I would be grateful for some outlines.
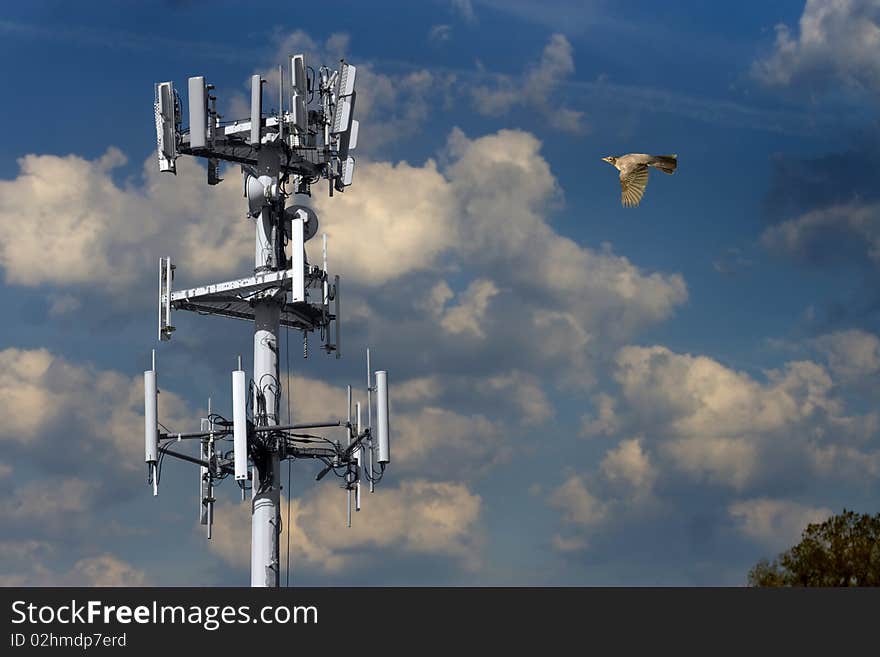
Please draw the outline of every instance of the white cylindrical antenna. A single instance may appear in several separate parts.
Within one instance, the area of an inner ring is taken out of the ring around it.
[[[158,428],[157,405],[157,374],[155,369],[144,371],[145,409],[145,462],[150,463],[155,463],[158,459]]]
[[[232,373],[233,411],[233,434],[234,468],[235,481],[244,481],[248,479],[247,457],[247,442],[246,387],[245,372],[239,369]]]
[[[152,353],[152,369],[144,372],[145,414],[145,458],[152,482],[154,496],[158,495],[158,416],[157,403],[158,399],[157,374],[155,367],[155,349]]]
[[[207,100],[204,76],[188,78],[188,93],[190,132],[190,148],[204,148],[207,143]]]
[[[251,124],[250,145],[255,146],[260,145],[261,135],[262,97],[262,80],[260,75],[253,75],[251,83]]]
[[[387,371],[376,371],[375,375],[377,396],[377,422],[376,429],[378,444],[378,462],[381,464],[386,464],[390,462],[390,443],[389,436],[390,432],[389,415],[389,399],[388,378]]]

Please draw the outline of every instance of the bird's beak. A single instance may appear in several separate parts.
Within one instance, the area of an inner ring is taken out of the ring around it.
[[[610,162],[610,157],[604,157],[600,159],[605,162]]]

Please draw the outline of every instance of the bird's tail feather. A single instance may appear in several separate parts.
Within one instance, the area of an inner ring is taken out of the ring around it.
[[[664,155],[662,156],[655,156],[653,160],[648,164],[668,174],[673,174],[677,167],[677,155]]]

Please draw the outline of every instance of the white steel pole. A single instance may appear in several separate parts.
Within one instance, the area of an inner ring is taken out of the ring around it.
[[[278,587],[280,583],[279,570],[280,486],[280,464],[278,450],[271,446],[268,455],[262,463],[258,461],[253,469],[251,572],[251,587]],[[280,388],[278,373],[278,340],[281,306],[279,300],[264,298],[254,301],[255,322],[254,345],[254,416],[257,424],[278,425],[277,405]],[[256,254],[255,267],[257,271],[278,268],[274,261],[275,241],[278,237],[278,231],[273,230],[274,218],[269,207],[264,207],[256,222]],[[257,417],[261,407],[265,408],[265,417]],[[258,404],[257,398],[261,393],[265,404]]]

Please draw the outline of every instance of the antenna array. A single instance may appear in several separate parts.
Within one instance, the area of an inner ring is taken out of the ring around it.
[[[218,164],[221,160],[242,165],[243,173],[258,178],[264,175],[277,178],[283,184],[295,178],[295,193],[310,195],[311,186],[323,179],[327,180],[330,197],[334,191],[342,192],[352,184],[355,161],[351,154],[357,146],[359,122],[354,119],[356,67],[342,60],[338,71],[321,66],[317,72],[306,66],[304,54],[290,56],[290,85],[289,108],[284,108],[286,97],[283,71],[279,68],[279,107],[273,115],[263,113],[263,86],[266,81],[259,74],[251,77],[251,112],[248,118],[226,121],[217,112],[213,85],[206,83],[202,75],[188,79],[189,128],[182,128],[181,101],[171,82],[157,83],[155,90],[155,109],[159,170],[176,174],[176,160],[181,154],[208,158],[208,184],[219,184]]]
[[[154,349],[151,369],[144,372],[145,406],[145,457],[148,482],[157,496],[163,459],[167,456],[199,465],[199,517],[211,539],[216,485],[231,475],[244,497],[250,489],[252,501],[251,586],[278,586],[280,582],[279,537],[281,530],[280,495],[280,463],[286,459],[316,459],[323,464],[316,481],[332,471],[340,478],[347,493],[349,527],[352,509],[361,509],[361,483],[368,483],[372,493],[390,461],[388,373],[383,370],[372,372],[367,348],[367,407],[352,403],[350,385],[345,416],[324,421],[282,425],[280,419],[279,333],[282,327],[303,331],[305,358],[308,354],[308,333],[318,332],[326,352],[341,357],[341,314],[340,277],[328,274],[326,233],[323,237],[323,263],[312,267],[306,259],[305,243],[318,233],[318,217],[312,208],[298,204],[287,206],[289,196],[310,195],[312,185],[327,179],[330,196],[352,184],[359,124],[354,118],[356,68],[343,61],[337,71],[322,66],[317,72],[306,66],[304,54],[289,57],[289,97],[285,93],[283,69],[279,67],[279,104],[274,115],[263,112],[263,78],[252,76],[250,117],[225,123],[217,112],[214,87],[199,76],[187,80],[189,127],[182,128],[182,102],[170,81],[155,85],[155,106],[159,170],[176,174],[176,159],[183,154],[208,159],[208,185],[220,183],[219,161],[239,163],[248,218],[255,223],[255,264],[253,276],[181,290],[173,290],[175,266],[168,257],[159,258],[158,307],[160,341],[169,341],[175,328],[171,322],[172,311],[181,310],[254,322],[254,372],[249,381],[238,357],[238,368],[232,372],[231,416],[218,413],[209,398],[207,417],[202,418],[199,431],[176,433],[165,429],[158,417],[158,379]],[[192,456],[174,446],[188,439],[199,442],[198,456]],[[344,433],[334,441],[311,431],[336,429]],[[373,428],[374,392],[376,423]]]

